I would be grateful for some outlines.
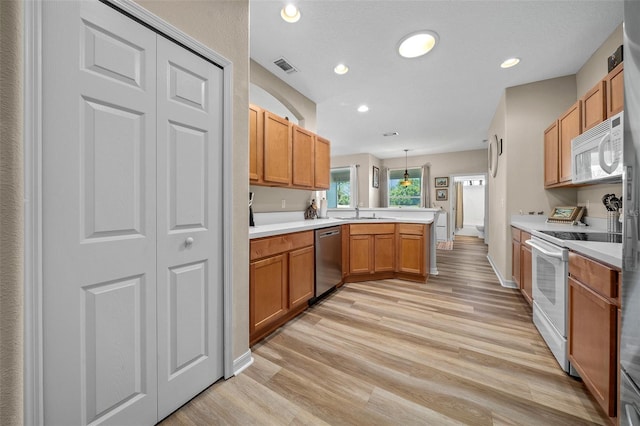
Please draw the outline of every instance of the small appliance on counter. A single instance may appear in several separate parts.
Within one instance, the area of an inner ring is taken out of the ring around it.
[[[251,227],[255,226],[253,213],[252,206],[254,195],[253,191],[252,193],[251,191],[249,194],[249,226],[251,226]]]

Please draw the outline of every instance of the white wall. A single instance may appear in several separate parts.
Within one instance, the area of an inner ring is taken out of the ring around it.
[[[294,124],[299,124],[298,119],[295,114],[291,111],[281,102],[265,90],[254,84],[250,83],[249,102],[262,108],[267,110],[272,113],[287,119]]]
[[[499,160],[496,178],[489,178],[489,255],[504,278],[511,280],[511,244],[510,221],[511,215],[521,212],[543,211],[548,215],[552,207],[559,205],[576,205],[577,201],[575,189],[544,190],[544,145],[543,132],[551,123],[575,101],[575,76],[568,76],[507,88],[488,134],[489,139],[496,133],[503,141],[503,153]]]

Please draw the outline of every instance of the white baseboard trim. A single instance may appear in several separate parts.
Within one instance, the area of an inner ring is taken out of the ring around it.
[[[495,263],[489,254],[487,254],[487,258],[495,273],[502,287],[509,288],[517,289],[518,285],[514,282],[510,280],[506,280],[502,275],[497,267]]]
[[[253,363],[254,360],[251,354],[251,350],[250,349],[242,355],[233,361],[233,371],[235,376],[240,374]]]

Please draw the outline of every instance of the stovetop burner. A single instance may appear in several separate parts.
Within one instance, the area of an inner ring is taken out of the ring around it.
[[[611,233],[585,232],[570,232],[548,231],[540,231],[540,232],[562,240],[575,240],[580,241],[601,242],[622,243],[622,234]]]

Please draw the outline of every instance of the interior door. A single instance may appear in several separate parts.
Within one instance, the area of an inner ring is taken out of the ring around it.
[[[156,348],[156,119],[156,34],[101,3],[95,2],[45,2],[43,6],[43,153],[42,157],[43,203],[43,346],[44,422],[52,425],[109,424],[152,424],[157,421]]]
[[[221,201],[222,163],[222,69],[159,36],[157,53],[158,67],[157,177],[158,191],[157,195],[158,209],[157,221],[158,255],[158,419],[163,418],[215,381],[223,376],[222,335],[222,291],[223,287],[222,266],[222,208]]]

